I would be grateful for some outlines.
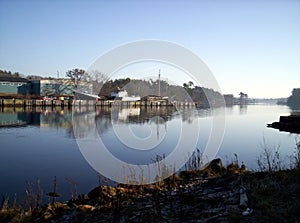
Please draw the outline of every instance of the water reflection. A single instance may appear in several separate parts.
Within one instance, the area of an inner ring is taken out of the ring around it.
[[[190,123],[197,117],[207,117],[212,115],[211,109],[202,109],[197,111],[192,109],[177,109],[174,107],[131,107],[133,108],[116,106],[110,107],[106,106],[104,107],[100,107],[95,110],[93,107],[76,107],[73,114],[83,116],[93,114],[95,113],[95,121],[99,126],[104,131],[111,127],[111,121],[118,123],[138,123],[143,124],[155,121],[159,123],[159,119],[154,119],[159,117],[166,122],[170,121],[175,118],[181,117],[182,121]],[[0,112],[0,127],[9,127],[9,125],[4,125],[11,123],[20,123],[20,125],[31,125],[38,126],[42,128],[66,128],[64,129],[72,128],[72,110],[64,109],[45,109],[37,108],[31,109],[15,108],[4,108],[2,112]]]
[[[80,129],[84,128],[88,131],[95,123],[97,130],[96,134],[102,137],[103,142],[111,148],[109,152],[119,159],[132,164],[146,164],[153,163],[157,156],[166,157],[172,153],[172,148],[174,148],[180,135],[179,128],[179,122],[187,127],[186,133],[186,144],[181,148],[188,149],[189,134],[197,134],[193,128],[193,123],[198,120],[200,124],[199,140],[196,146],[202,152],[210,135],[212,116],[221,114],[223,110],[198,109],[200,110],[174,108],[170,107],[143,107],[139,108],[117,107],[109,107],[89,108],[83,106],[79,109],[67,110],[56,109],[44,110],[37,108],[32,110],[20,108],[4,108],[0,115],[0,123],[9,120],[27,124],[18,128],[0,128],[1,153],[0,162],[0,174],[4,180],[0,187],[0,195],[7,193],[11,195],[24,192],[24,182],[29,179],[36,180],[36,177],[40,177],[46,192],[50,192],[53,176],[57,176],[60,183],[60,192],[68,195],[69,187],[63,183],[65,176],[77,180],[82,194],[98,184],[97,173],[88,164],[79,150],[74,137],[74,126],[72,120],[76,115],[80,117],[79,121]],[[291,111],[287,106],[248,105],[247,109],[236,106],[226,108],[226,129],[225,136],[218,154],[224,161],[234,153],[238,154],[239,160],[244,162],[250,170],[257,168],[256,157],[261,153],[260,142],[263,136],[275,144],[280,143],[282,149],[281,154],[283,158],[291,153],[295,146],[295,140],[291,134],[277,131],[267,128],[265,124],[278,120],[279,115],[289,115]],[[124,131],[130,132],[142,141],[147,139],[152,130],[154,143],[161,141],[161,150],[150,149],[137,152],[119,140],[114,131],[114,125],[124,127]],[[123,171],[116,168],[111,168],[116,171]],[[83,131],[82,136],[87,133]],[[99,156],[94,158],[100,160]]]
[[[243,115],[247,114],[247,104],[241,104],[243,105],[239,105],[240,116],[241,115]]]
[[[212,114],[209,109],[196,111],[192,109],[177,109],[174,107],[126,107],[114,106],[110,107],[106,106],[97,108],[95,112],[93,109],[88,110],[87,108],[80,109],[78,108],[74,111],[73,118],[76,117],[76,122],[79,128],[83,128],[83,126],[86,126],[86,130],[82,132],[88,131],[88,126],[94,125],[95,121],[100,134],[102,134],[112,128],[112,123],[117,124],[139,124],[143,125],[148,124],[155,123],[159,125],[170,121],[176,118],[181,118],[182,122],[192,123],[194,119],[198,116],[211,116]],[[93,120],[87,118],[92,115],[95,119]],[[85,122],[89,120],[88,123]]]
[[[103,107],[98,110],[89,112],[74,111],[73,118],[73,127],[75,136],[81,152],[90,165],[99,172],[113,180],[120,182],[124,179],[121,172],[115,171],[125,168],[124,173],[129,175],[132,170],[139,175],[139,173],[149,171],[149,179],[153,180],[156,176],[157,167],[155,166],[157,162],[156,157],[167,157],[165,161],[165,165],[169,166],[173,165],[173,169],[182,167],[195,148],[199,137],[199,124],[197,118],[198,112],[193,109],[180,109],[173,107],[158,107],[154,106],[142,107],[128,107],[112,106],[111,108]],[[112,170],[111,166],[115,167]]]

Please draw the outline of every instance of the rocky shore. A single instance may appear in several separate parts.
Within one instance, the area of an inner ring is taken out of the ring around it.
[[[299,167],[289,171],[267,172],[249,172],[244,165],[240,166],[235,162],[223,168],[221,160],[216,158],[206,168],[199,170],[183,171],[153,185],[129,186],[131,185],[103,186],[96,187],[87,194],[83,194],[64,203],[56,202],[29,211],[2,205],[0,213],[0,222],[45,222],[54,223],[62,222],[66,223],[87,222],[187,222],[300,222],[300,174]]]
[[[269,127],[277,129],[280,131],[284,131],[294,133],[300,133],[300,115],[298,114],[299,115],[281,116],[280,117],[279,122],[274,122],[270,124],[267,124],[267,127]]]

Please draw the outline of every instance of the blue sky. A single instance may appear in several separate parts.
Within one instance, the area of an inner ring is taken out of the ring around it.
[[[156,39],[174,42],[189,49],[198,55],[212,71],[220,86],[223,93],[231,93],[237,96],[240,91],[248,93],[249,97],[288,97],[293,87],[300,87],[300,1],[295,0],[235,1],[223,1],[219,0],[203,1],[124,1],[69,1],[65,0],[43,1],[0,0],[0,69],[10,70],[16,72],[46,76],[55,76],[58,70],[63,77],[67,70],[77,67],[87,69],[99,56],[115,47],[128,42],[146,39]],[[187,81],[187,77],[166,72],[165,77],[180,84]],[[144,71],[148,69],[148,76],[154,76],[157,70],[152,64],[144,67]],[[132,76],[138,75],[131,71]]]

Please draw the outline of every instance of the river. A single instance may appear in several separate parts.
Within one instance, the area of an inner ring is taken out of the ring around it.
[[[238,158],[239,163],[244,163],[248,169],[257,170],[257,158],[262,153],[263,141],[265,141],[268,147],[274,149],[279,147],[280,156],[287,168],[295,147],[295,140],[299,140],[299,135],[279,131],[275,129],[267,128],[266,124],[278,120],[280,115],[288,115],[292,112],[289,107],[280,105],[262,105],[235,106],[211,110],[207,109],[192,109],[152,108],[112,108],[106,107],[100,108],[96,111],[83,109],[74,111],[62,110],[43,110],[29,111],[6,109],[0,113],[0,123],[19,121],[20,127],[0,127],[0,174],[1,178],[0,195],[8,195],[11,199],[16,195],[21,201],[25,196],[26,189],[36,191],[37,179],[40,178],[43,195],[43,202],[47,201],[46,193],[53,190],[53,177],[57,176],[57,191],[63,196],[59,199],[65,200],[71,197],[71,193],[86,193],[96,185],[108,183],[106,178],[95,170],[91,165],[94,161],[89,160],[89,149],[79,141],[89,129],[96,126],[97,136],[108,150],[110,155],[123,162],[135,165],[149,165],[155,162],[155,159],[174,155],[175,147],[181,143],[179,150],[186,150],[188,155],[194,151],[204,151],[209,141],[219,137],[220,145],[214,152],[216,156],[221,158],[224,164],[228,163]],[[225,127],[221,131],[221,136],[216,137],[211,128],[221,128],[214,123],[213,116],[221,116],[225,114]],[[100,162],[109,162],[109,157],[101,156]],[[114,166],[106,165],[116,172],[123,172]],[[181,165],[184,169],[184,163],[178,162],[177,169]]]

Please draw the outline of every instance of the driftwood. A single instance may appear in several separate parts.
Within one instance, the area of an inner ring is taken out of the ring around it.
[[[248,198],[246,193],[246,189],[245,188],[241,188],[240,191],[240,202],[239,206],[242,208],[247,208],[248,206]]]

